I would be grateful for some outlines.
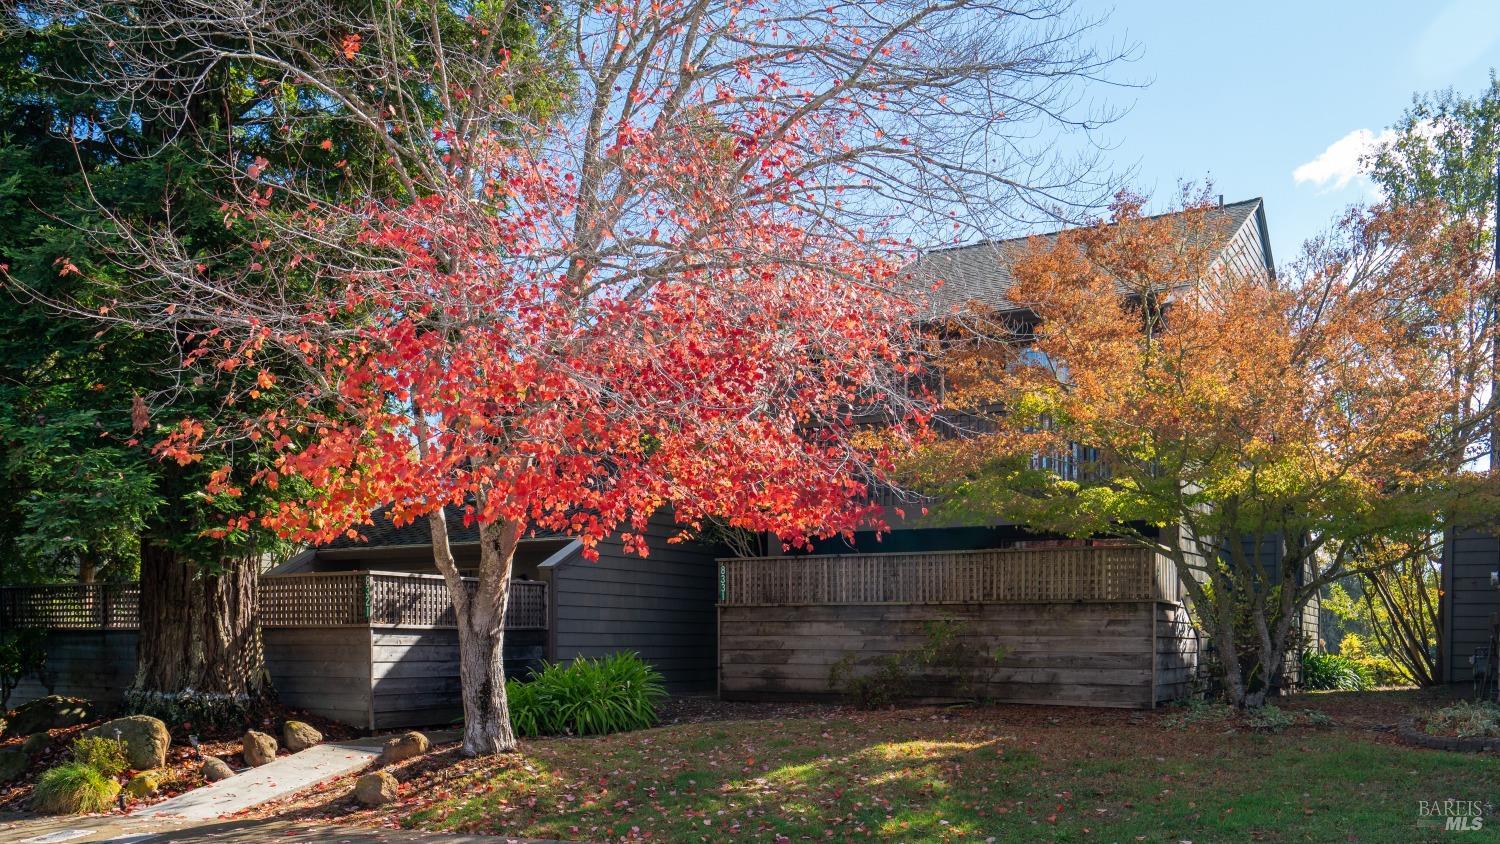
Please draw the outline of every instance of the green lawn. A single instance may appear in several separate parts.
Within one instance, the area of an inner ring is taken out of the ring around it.
[[[1333,714],[1333,726],[1296,726],[1271,735],[1215,720],[1174,727],[1172,713],[1133,713],[1029,707],[863,713],[843,710],[821,717],[691,724],[595,739],[526,741],[522,756],[433,770],[404,787],[415,801],[397,818],[405,827],[496,832],[519,836],[598,841],[637,837],[668,841],[883,839],[911,841],[1348,841],[1381,842],[1500,840],[1500,817],[1486,817],[1489,831],[1462,833],[1419,826],[1418,800],[1480,800],[1500,804],[1500,759],[1407,749],[1376,726],[1397,718],[1411,698],[1394,697],[1372,710],[1367,696],[1345,713],[1347,698],[1331,696],[1292,703],[1288,710],[1313,706]]]

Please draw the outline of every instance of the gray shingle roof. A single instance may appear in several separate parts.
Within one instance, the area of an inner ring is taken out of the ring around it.
[[[385,507],[371,514],[371,524],[355,528],[365,538],[350,538],[344,535],[318,548],[327,550],[351,548],[365,548],[411,546],[431,546],[431,536],[427,519],[419,518],[407,524],[396,526],[389,516],[390,507]],[[465,525],[463,508],[451,504],[445,506],[450,544],[477,543],[479,539],[477,523]],[[549,532],[539,532],[538,536],[552,537],[557,535]]]
[[[923,254],[910,268],[912,284],[925,301],[923,317],[931,319],[954,314],[975,302],[1000,310],[1017,307],[1007,296],[1013,281],[1010,271],[1011,264],[1028,248],[1029,236],[934,250]],[[1210,211],[1217,225],[1222,219],[1225,244],[1254,215],[1262,203],[1260,197],[1224,205]],[[1037,235],[1046,244],[1055,239],[1059,231]],[[937,290],[931,289],[939,280],[942,284]]]

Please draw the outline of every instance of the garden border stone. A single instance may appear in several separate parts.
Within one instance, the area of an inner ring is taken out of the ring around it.
[[[1403,742],[1430,749],[1472,753],[1483,752],[1500,752],[1500,737],[1472,737],[1436,736],[1425,733],[1420,727],[1419,718],[1415,716],[1409,716],[1398,724],[1397,733]]]

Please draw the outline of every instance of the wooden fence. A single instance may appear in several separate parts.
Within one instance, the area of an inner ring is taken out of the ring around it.
[[[138,629],[139,585],[132,583],[122,584],[66,584],[0,588],[0,628],[20,628],[25,627],[71,630]]]
[[[443,579],[436,575],[359,571],[272,576],[260,578],[259,609],[263,628],[376,627],[455,628],[453,608]],[[139,585],[132,584],[70,584],[0,588],[0,628],[24,627],[60,630],[131,630],[139,628]],[[541,630],[547,628],[546,583],[537,581],[511,581],[506,626],[510,630]],[[465,579],[472,591],[477,581]]]
[[[725,606],[768,606],[864,604],[928,604],[1180,601],[1176,570],[1169,559],[1139,548],[1095,546],[1072,548],[1041,548],[850,555],[720,559],[720,605]]]

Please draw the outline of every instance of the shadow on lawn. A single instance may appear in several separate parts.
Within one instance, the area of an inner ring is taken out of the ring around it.
[[[776,762],[763,765],[753,757],[740,760],[740,770],[727,769],[726,756],[672,759],[673,753],[703,746],[705,735],[663,752],[662,767],[653,771],[647,760],[609,755],[604,764],[619,763],[641,776],[608,776],[591,779],[561,760],[517,759],[474,775],[469,782],[485,790],[476,794],[460,785],[453,800],[412,812],[403,823],[420,828],[504,832],[557,837],[622,837],[637,829],[650,829],[673,840],[696,832],[712,837],[782,833],[795,837],[813,826],[852,833],[925,839],[978,834],[973,803],[964,806],[952,783],[968,774],[984,780],[987,800],[1019,796],[1025,775],[1039,765],[1037,754],[990,736],[976,740],[921,738],[892,741],[869,736],[824,733],[818,736],[768,738],[764,744]]]

